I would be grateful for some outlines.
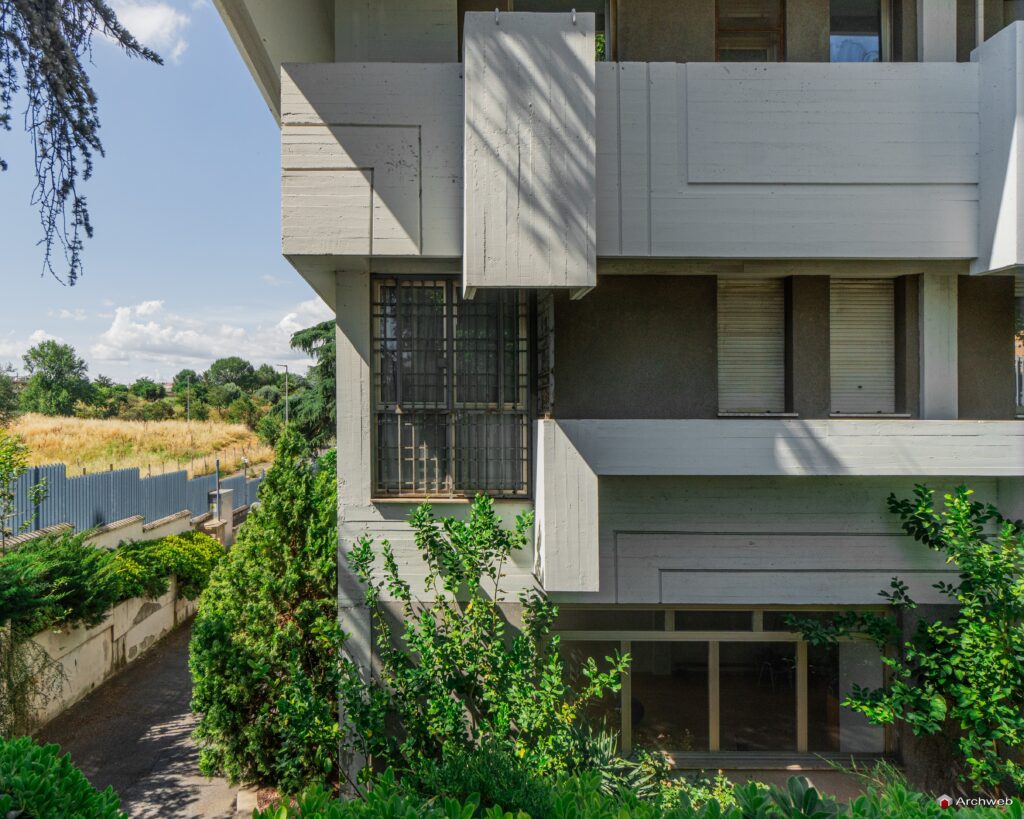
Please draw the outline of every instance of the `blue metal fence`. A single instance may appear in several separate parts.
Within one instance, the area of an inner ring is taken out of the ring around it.
[[[63,463],[30,468],[19,480],[16,487],[17,504],[13,524],[16,532],[28,520],[30,531],[61,523],[69,523],[80,531],[141,514],[148,523],[186,509],[195,517],[210,510],[209,493],[216,488],[216,476],[209,475],[188,479],[185,470],[142,478],[137,468],[68,477]],[[247,479],[243,474],[221,479],[221,488],[234,490],[233,502],[235,508],[255,502],[262,477]],[[46,484],[45,498],[34,508],[29,489],[42,481]]]

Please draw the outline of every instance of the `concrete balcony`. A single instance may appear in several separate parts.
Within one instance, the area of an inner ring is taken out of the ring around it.
[[[649,257],[755,259],[971,259],[974,273],[1024,264],[1024,138],[1024,23],[1013,24],[978,48],[973,63],[803,64],[596,63],[581,69],[583,48],[574,40],[561,61],[556,37],[531,50],[529,31],[515,32],[517,14],[506,14],[500,27],[519,51],[487,32],[486,55],[515,56],[517,71],[471,71],[473,64],[324,63],[284,65],[282,73],[282,250],[302,272],[333,267],[340,258],[478,259],[467,272],[467,286],[587,286],[597,259]],[[518,129],[488,101],[502,100],[547,119]]]
[[[617,476],[818,476],[912,476],[916,478],[994,478],[1017,479],[1024,475],[1024,421],[928,421],[896,419],[846,419],[811,420],[759,419],[685,420],[539,420],[537,432],[536,501],[538,547],[544,587],[552,591],[595,591],[599,590],[599,478]]]

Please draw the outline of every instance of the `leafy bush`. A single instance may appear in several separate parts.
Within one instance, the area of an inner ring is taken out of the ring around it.
[[[92,626],[102,621],[112,606],[118,602],[120,586],[113,569],[114,563],[111,552],[89,545],[86,541],[87,533],[48,535],[27,542],[0,560],[0,584],[6,587],[25,581],[32,583],[35,596],[19,611],[0,610],[0,622],[10,619],[13,630],[25,636],[64,624]],[[0,600],[6,595],[0,590]]]
[[[697,807],[684,797],[677,805],[665,808],[639,799],[627,789],[608,794],[602,790],[600,776],[594,772],[562,777],[546,785],[548,806],[543,813],[507,812],[504,806],[485,806],[477,793],[461,799],[442,796],[424,796],[407,787],[390,770],[379,776],[365,794],[347,801],[336,800],[322,787],[313,787],[288,804],[253,813],[256,819],[389,819],[393,817],[418,817],[422,819],[525,819],[551,817],[562,819],[735,819],[829,819],[841,817],[859,819],[1022,819],[1020,802],[1004,807],[941,808],[932,796],[907,790],[905,786],[897,783],[881,791],[872,788],[845,807],[818,793],[804,778],[791,777],[785,789],[750,783],[734,787],[727,806],[713,799]]]
[[[179,580],[178,596],[190,599],[197,597],[224,551],[219,543],[204,533],[194,532],[147,541],[125,543],[115,550],[94,547],[87,542],[88,533],[64,533],[33,539],[0,559],[0,623],[8,621],[18,635],[29,636],[45,629],[66,625],[95,625],[102,621],[113,606],[125,599],[140,596],[159,596],[167,591],[170,576],[177,575]]]
[[[40,746],[27,736],[10,741],[0,740],[0,816],[13,817],[20,819],[47,819],[51,817],[88,817],[92,819],[121,819],[128,816],[120,810],[120,800],[110,787],[101,792],[93,788],[82,773],[73,764],[68,754],[59,757],[59,747],[53,744]]]
[[[217,540],[202,532],[189,531],[155,540],[131,542],[122,545],[114,552],[115,570],[120,582],[119,593],[122,599],[141,596],[157,597],[167,591],[170,576],[175,576],[178,584],[177,593],[180,598],[196,599],[205,587],[215,567],[224,555],[224,549]]]
[[[419,607],[409,584],[400,575],[397,559],[387,540],[382,545],[383,579],[375,577],[377,558],[371,539],[363,538],[350,552],[349,561],[364,586],[379,664],[369,682],[349,659],[343,659],[342,704],[351,727],[346,739],[369,763],[409,770],[459,751],[473,753],[486,737],[514,750],[526,769],[546,774],[578,769],[586,762],[578,725],[586,707],[609,691],[617,691],[629,657],[608,657],[604,672],[591,657],[582,671],[583,686],[577,691],[567,682],[557,636],[550,632],[557,609],[547,598],[535,592],[521,594],[522,629],[510,630],[501,607],[506,598],[501,579],[514,551],[523,547],[532,519],[530,512],[517,517],[513,530],[504,529],[490,499],[479,495],[470,508],[468,520],[435,519],[429,504],[422,504],[410,517],[416,544],[427,570],[424,583],[431,605]],[[401,628],[397,633],[380,599],[384,587],[401,606]]]
[[[899,517],[904,531],[929,548],[943,554],[959,571],[958,583],[939,583],[934,586],[956,605],[955,614],[940,620],[920,619],[912,638],[882,660],[889,666],[891,682],[877,691],[856,687],[844,703],[876,724],[905,723],[917,735],[954,736],[954,755],[959,757],[963,776],[978,789],[1024,789],[1024,767],[1021,762],[1024,730],[1024,525],[1004,518],[995,507],[970,500],[972,492],[963,486],[945,497],[945,510],[935,512],[933,490],[918,485],[913,499],[889,498],[889,509]],[[883,650],[891,646],[897,633],[892,616],[852,612],[825,624],[793,620],[811,643],[826,643],[858,631],[870,635]],[[891,592],[882,592],[897,611],[909,611],[916,607],[906,584],[894,577]]]
[[[333,452],[314,463],[304,442],[291,430],[281,437],[275,461],[260,488],[259,505],[250,513],[229,556],[219,565],[201,598],[190,647],[190,667],[194,683],[192,708],[200,716],[195,735],[201,749],[200,768],[206,774],[223,773],[232,780],[268,782],[293,793],[309,783],[336,778],[339,734],[337,711],[339,629],[337,623],[336,473]]]

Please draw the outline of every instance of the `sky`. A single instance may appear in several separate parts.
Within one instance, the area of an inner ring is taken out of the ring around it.
[[[21,125],[21,110],[16,104],[11,132],[0,131],[0,154],[10,168],[0,175],[0,361],[23,370],[21,354],[40,339],[53,338],[72,344],[87,363],[91,377],[103,374],[125,383],[143,375],[166,382],[181,368],[204,369],[216,358],[237,355],[258,363],[285,364],[302,373],[309,362],[287,344],[292,332],[331,317],[331,312],[280,254],[279,130],[210,0],[114,0],[111,4],[136,37],[164,57],[163,67],[129,58],[102,37],[95,37],[90,75],[99,98],[100,134],[107,155],[96,160],[93,177],[79,189],[87,199],[96,236],[84,244],[84,275],[74,287],[64,286],[43,270],[38,213],[30,203],[34,183],[31,144]]]

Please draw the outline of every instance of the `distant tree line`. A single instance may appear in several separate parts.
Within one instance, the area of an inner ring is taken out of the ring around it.
[[[71,345],[48,339],[30,348],[23,357],[25,377],[19,379],[10,365],[0,369],[0,425],[8,422],[19,413],[148,421],[177,419],[216,420],[247,425],[271,445],[277,442],[285,423],[286,385],[289,423],[315,447],[327,446],[334,437],[335,403],[335,350],[334,324],[331,320],[293,334],[291,344],[315,360],[306,375],[288,374],[269,364],[254,365],[238,355],[215,360],[204,373],[185,368],[176,374],[168,387],[146,376],[126,385],[101,374],[90,380],[87,365]]]

